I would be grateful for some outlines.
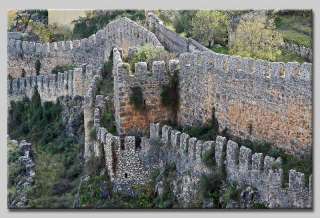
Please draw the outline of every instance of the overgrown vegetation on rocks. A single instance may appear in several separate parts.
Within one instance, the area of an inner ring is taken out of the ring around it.
[[[202,162],[208,167],[213,168],[215,165],[214,155],[214,151],[215,151],[213,147],[211,148],[202,155]]]
[[[227,135],[227,138],[232,140],[236,142],[240,145],[243,145],[251,149],[253,153],[262,153],[269,156],[276,158],[281,157],[282,161],[283,177],[284,182],[288,182],[289,171],[290,169],[294,169],[305,174],[306,181],[308,184],[308,179],[309,177],[312,173],[313,167],[312,160],[312,156],[310,155],[306,155],[299,158],[295,156],[286,153],[283,149],[276,147],[271,143],[269,142],[256,140],[242,139],[238,137]]]
[[[212,200],[214,208],[221,208],[222,206],[220,203],[219,196],[220,198],[220,192],[223,182],[223,178],[221,174],[211,174],[209,175],[205,175],[201,176],[200,181],[200,194],[202,199],[206,199],[207,198]]]
[[[217,119],[215,115],[215,108],[213,108],[212,111],[212,115],[210,120],[205,124],[201,126],[197,126],[181,128],[181,126],[179,129],[188,134],[192,137],[195,137],[201,140],[208,140],[206,141],[212,140],[214,141],[215,140],[217,135],[219,135],[219,124]]]
[[[136,87],[132,87],[131,90],[130,97],[129,95],[130,104],[132,104],[136,110],[141,111],[145,110],[145,105],[143,95],[142,88],[138,86],[134,86]]]
[[[116,129],[115,120],[113,113],[109,111],[105,111],[102,115],[101,120],[101,126],[105,128],[106,128],[107,131],[114,135],[118,134],[117,133]]]
[[[35,69],[36,75],[39,75],[40,74],[41,64],[40,60],[38,58],[35,63]]]
[[[79,182],[79,177],[82,171],[82,166],[80,158],[82,152],[81,147],[73,138],[66,135],[64,125],[61,114],[62,108],[58,100],[58,103],[45,102],[41,104],[39,95],[36,90],[31,100],[25,99],[19,102],[11,102],[11,107],[9,111],[8,122],[8,131],[10,138],[20,140],[24,139],[32,143],[36,167],[35,183],[28,193],[28,203],[27,207],[36,208],[68,208],[72,207],[76,188]],[[19,174],[22,173],[19,168],[11,172],[9,190],[13,187],[12,185],[18,181]],[[17,152],[9,152],[9,170],[17,158]]]
[[[73,70],[75,67],[75,65],[71,64],[68,64],[64,65],[58,65],[54,67],[51,71],[52,74],[56,74],[65,72],[66,71]]]
[[[112,55],[112,51],[111,53],[108,60],[105,62],[104,63],[101,69],[101,73],[102,79],[100,79],[97,83],[97,95],[101,95],[113,97],[113,79],[112,70],[113,66]]]
[[[177,109],[178,111],[179,103],[179,92],[178,87],[179,89],[178,72],[176,71],[172,74],[174,75],[170,75],[169,83],[168,84],[163,86],[161,92],[161,104],[170,109],[173,114],[174,115],[173,120],[176,121]]]
[[[151,71],[152,67],[152,63],[155,61],[165,61],[167,64],[169,60],[174,58],[176,56],[172,53],[170,53],[163,48],[159,47],[155,47],[149,44],[146,44],[140,47],[139,46],[137,51],[129,61],[131,71],[134,72],[135,70],[135,63],[142,62],[146,62],[148,70]]]

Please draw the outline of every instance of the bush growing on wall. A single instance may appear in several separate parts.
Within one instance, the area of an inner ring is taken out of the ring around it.
[[[141,111],[145,109],[145,106],[143,96],[142,88],[138,86],[136,86],[131,88],[130,100],[130,104],[132,104],[136,110],[137,110]]]
[[[179,84],[178,76],[178,72],[177,71],[171,76],[170,77],[169,84],[162,87],[161,96],[161,102],[164,106],[168,108],[173,112],[174,116],[174,122],[176,119],[177,112],[179,105],[179,92],[178,88]]]
[[[62,73],[66,71],[71,70],[75,68],[75,65],[71,64],[67,64],[65,65],[58,65],[54,67],[51,71],[52,74],[58,74],[60,72]]]
[[[159,61],[164,60],[162,61],[168,62],[169,60],[174,58],[175,56],[174,54],[170,53],[163,48],[155,47],[150,44],[145,44],[145,45],[138,48],[138,50],[131,59],[130,61],[129,59],[130,68],[133,72],[135,68],[135,63],[140,62],[146,62],[147,64],[148,70],[151,70],[153,61]]]
[[[40,74],[41,64],[40,60],[38,58],[35,63],[35,67],[36,75],[39,75]]]

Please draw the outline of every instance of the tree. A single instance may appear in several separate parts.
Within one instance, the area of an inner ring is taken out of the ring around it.
[[[192,18],[196,13],[198,11],[192,10],[184,10],[178,12],[173,21],[173,26],[174,26],[177,33],[181,33],[185,32],[186,36],[189,37],[191,36],[192,28]]]
[[[281,34],[275,30],[273,25],[266,26],[261,20],[257,19],[256,20],[244,21],[240,21],[239,25],[236,30],[236,36],[235,41],[230,49],[230,53],[242,56],[257,58],[266,59],[266,60],[275,61],[277,57],[281,55],[281,46],[283,43],[283,39]]]
[[[209,48],[212,47],[214,40],[217,39],[220,41],[225,41],[227,37],[228,16],[227,16],[225,12],[219,11],[198,11],[195,15],[192,20],[192,37],[201,42],[207,45],[208,45]]]

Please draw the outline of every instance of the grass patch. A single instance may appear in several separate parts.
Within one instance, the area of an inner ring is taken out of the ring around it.
[[[211,48],[210,48],[211,50],[217,53],[225,54],[229,54],[229,50],[228,47],[216,44]]]
[[[308,60],[292,52],[287,52],[289,51],[282,50],[281,55],[277,57],[277,60],[275,61],[287,63],[288,62],[296,62],[300,63],[309,62]]]
[[[303,16],[292,14],[278,14],[275,19],[275,23],[277,30],[281,32],[285,41],[300,45],[302,45],[306,47],[312,47],[312,15],[310,12],[310,16]]]

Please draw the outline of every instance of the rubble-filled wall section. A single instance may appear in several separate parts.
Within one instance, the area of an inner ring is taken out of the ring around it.
[[[310,153],[312,146],[312,65],[308,63],[301,64],[293,63],[270,62],[220,54],[211,52],[182,53],[179,58],[180,66],[179,80],[180,106],[178,114],[179,124],[183,126],[199,126],[209,121],[212,117],[213,110],[218,121],[220,130],[227,129],[231,134],[244,138],[263,140],[269,141],[291,153],[298,154]]]

